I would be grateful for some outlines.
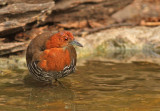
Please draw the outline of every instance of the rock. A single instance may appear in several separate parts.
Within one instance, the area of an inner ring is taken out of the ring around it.
[[[118,0],[78,0],[80,1],[71,0],[65,1],[67,0],[61,0],[58,2],[56,2],[56,4],[52,14],[46,19],[48,19],[47,21],[55,23],[61,24],[61,26],[64,24],[72,22],[73,23],[88,20],[98,22],[105,25],[111,24],[114,22],[111,18],[110,15],[111,15],[120,9],[125,7],[126,6],[133,1],[131,0],[124,0],[126,1]]]
[[[134,0],[134,2],[133,3],[118,11],[112,15],[112,18],[116,20],[118,22],[122,22],[128,20],[138,18],[136,19],[141,19],[141,18],[154,16],[155,17],[159,16],[160,10],[160,2],[157,1],[157,2],[150,3],[149,0],[147,3],[147,0]]]
[[[72,0],[65,1],[67,0],[55,0],[55,2],[52,0],[26,0],[10,0],[2,1],[4,0],[0,1],[0,17],[1,15],[0,22],[0,37],[8,37],[8,35],[12,35],[13,38],[15,34],[20,33],[31,28],[46,25],[53,25],[53,27],[60,27],[56,24],[60,24],[60,26],[64,26],[64,24],[66,28],[66,24],[72,22],[77,24],[79,22],[88,21],[86,20],[94,21],[94,24],[93,22],[91,23],[90,21],[91,27],[98,27],[102,25],[100,24],[106,25],[114,23],[114,21],[109,17],[118,10],[124,7],[133,1],[131,0],[122,1],[120,0],[111,0],[113,1],[107,0],[82,0],[78,1]]]
[[[11,56],[13,57],[5,58],[0,58],[0,69],[1,71],[5,69],[11,69],[9,70],[20,69],[27,69],[25,56]]]
[[[13,54],[13,53],[22,51],[26,50],[27,43],[25,42],[16,42],[14,43],[1,43],[0,48],[0,56],[8,54]]]
[[[145,27],[139,27],[129,28],[125,27],[123,28],[111,29],[102,31],[100,32],[94,33],[82,38],[77,38],[79,42],[83,44],[84,47],[82,48],[76,48],[78,49],[79,57],[82,57],[91,55],[99,53],[107,53],[111,50],[116,52],[119,51],[133,50],[146,51],[154,51],[158,52],[160,49],[160,27],[151,28]]]
[[[32,23],[37,22],[38,25],[41,22],[45,21],[45,20],[47,17],[52,11],[55,5],[53,1],[49,1],[51,2],[35,4],[23,3],[18,3],[10,4],[4,7],[0,8],[0,17],[1,15],[0,22],[0,37],[4,36],[5,35],[11,34],[22,31],[28,28],[30,28],[34,25],[31,25]]]

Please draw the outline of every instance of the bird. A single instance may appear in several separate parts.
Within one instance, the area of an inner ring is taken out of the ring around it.
[[[77,59],[77,54],[74,46],[84,47],[83,46],[83,45],[77,41],[76,42],[75,38],[71,32],[67,31],[59,31],[61,32],[53,33],[44,33],[39,35],[33,39],[32,39],[27,48],[26,54],[26,58],[27,66],[31,76],[35,79],[42,82],[47,82],[51,83],[54,79],[56,81],[60,78],[62,78],[70,74],[75,72],[76,63]]]

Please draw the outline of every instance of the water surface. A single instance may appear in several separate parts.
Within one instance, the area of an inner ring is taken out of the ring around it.
[[[103,61],[95,60],[86,60],[84,64],[77,67],[77,72],[67,77],[60,80],[62,84],[48,85],[42,84],[33,80],[28,75],[28,69],[22,69],[12,68],[12,71],[7,73],[1,72],[0,87],[0,111],[160,111],[160,66],[156,64],[148,62],[143,62],[137,61],[129,63],[118,63],[111,61],[107,60]]]

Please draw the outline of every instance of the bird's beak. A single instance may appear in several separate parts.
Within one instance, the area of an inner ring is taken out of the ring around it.
[[[75,40],[74,40],[69,43],[72,45],[76,45],[80,47],[82,47],[84,46]]]

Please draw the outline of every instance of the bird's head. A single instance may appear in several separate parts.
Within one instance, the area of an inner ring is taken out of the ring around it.
[[[80,43],[76,41],[72,33],[71,33],[67,31],[63,31],[59,32],[50,37],[49,41],[48,39],[46,43],[46,47],[47,49],[54,48],[61,48],[71,45],[76,45],[82,47],[83,47]]]

